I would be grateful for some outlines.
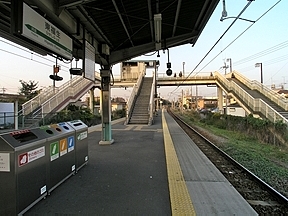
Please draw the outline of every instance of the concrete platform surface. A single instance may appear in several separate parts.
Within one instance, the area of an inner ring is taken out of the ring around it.
[[[156,116],[156,124],[150,127],[146,126],[140,126],[144,130],[139,130],[136,125],[127,130],[128,126],[123,125],[123,121],[112,126],[114,143],[108,146],[101,146],[98,144],[101,139],[101,133],[98,127],[94,127],[92,131],[88,136],[89,140],[89,161],[87,165],[57,188],[44,200],[42,200],[23,215],[129,215],[171,215],[165,158],[164,151],[161,118]]]

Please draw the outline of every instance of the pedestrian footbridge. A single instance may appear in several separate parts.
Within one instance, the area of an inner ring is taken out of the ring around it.
[[[156,86],[183,86],[200,85],[217,86],[218,91],[219,109],[222,110],[223,98],[223,92],[231,96],[243,107],[247,114],[252,114],[259,117],[268,119],[273,122],[278,121],[282,121],[288,124],[288,99],[282,96],[258,82],[250,80],[242,75],[238,71],[234,71],[224,76],[218,72],[208,73],[203,73],[186,77],[167,77],[160,73],[154,76],[149,87],[142,91],[145,74],[145,72],[140,73],[138,78],[128,79],[123,79],[115,77],[113,80],[113,88],[117,88],[132,87],[131,95],[127,103],[127,124],[137,106],[137,99],[141,93],[147,95],[147,99],[145,104],[141,103],[142,108],[141,115],[148,121],[139,120],[140,123],[151,124],[153,121],[153,110],[155,109],[154,98],[157,94],[157,90]],[[95,83],[80,76],[76,76],[58,88],[48,87],[42,90],[40,94],[24,104],[20,114],[26,119],[26,122],[30,121],[37,122],[43,118],[48,114],[52,112],[57,112],[63,109],[70,103],[78,100],[91,89],[97,88],[101,89],[101,79],[100,74],[95,72]]]

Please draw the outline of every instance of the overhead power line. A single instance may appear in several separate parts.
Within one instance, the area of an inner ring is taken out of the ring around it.
[[[254,22],[249,26],[240,34],[231,42],[222,50],[211,60],[202,68],[201,68],[200,72],[202,70],[218,57],[218,56],[230,46],[238,39],[249,29],[258,21],[263,17],[278,4],[281,0],[280,0],[277,2],[264,13]],[[234,64],[235,66],[235,63]]]
[[[46,66],[51,67],[51,65],[37,60],[29,58],[29,57],[17,54],[6,50],[0,49],[0,51],[2,51],[16,56],[26,59],[30,61],[33,61]],[[64,67],[68,69],[70,68],[64,65],[61,65],[61,67]],[[68,72],[70,71],[63,70],[61,71]],[[49,61],[51,61],[50,59]]]
[[[182,83],[188,79],[191,75],[198,67],[204,60],[215,47],[221,40],[230,29],[235,23],[242,14],[248,7],[252,2],[253,1],[249,1],[239,14],[228,27],[220,37],[210,49],[204,56],[200,61],[188,75],[182,82]],[[172,92],[176,91],[179,88],[180,84],[172,91]]]
[[[25,49],[21,47],[15,45],[6,41],[0,39],[0,42],[2,42],[14,47],[21,50],[26,52],[32,55],[34,55],[43,59],[47,61],[51,62],[55,64],[55,61],[52,60],[44,57],[43,56],[31,51]],[[51,67],[52,66],[43,62],[38,61],[28,57],[14,53],[6,50],[0,49],[0,51],[3,51],[13,55],[15,55],[19,57],[34,61],[41,64]],[[58,64],[65,68],[70,69],[70,68],[64,65],[60,64]],[[69,72],[67,71],[63,70],[66,72]]]
[[[269,54],[275,52],[284,48],[288,47],[288,40],[286,41],[269,48],[258,53],[254,54],[250,56],[235,62],[234,61],[234,66],[238,65],[251,61],[255,59]]]

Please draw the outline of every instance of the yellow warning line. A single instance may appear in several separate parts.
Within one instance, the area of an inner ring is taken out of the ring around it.
[[[167,124],[166,120],[164,116],[164,110],[162,110],[162,123],[164,140],[166,159],[168,179],[172,215],[196,215],[189,193],[185,182],[179,162],[177,156],[169,130]]]

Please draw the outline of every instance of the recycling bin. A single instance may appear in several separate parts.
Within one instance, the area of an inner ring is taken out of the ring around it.
[[[71,126],[66,123],[57,124],[46,126],[40,128],[45,132],[47,137],[46,142],[48,158],[48,165],[47,182],[48,180],[47,187],[48,193],[49,193],[62,183],[68,178],[75,173],[75,149],[74,151],[75,130]]]
[[[47,195],[47,160],[48,154],[45,147],[46,138],[44,133],[38,128],[33,129],[19,130],[0,135],[0,215],[13,215],[22,214],[25,212]]]
[[[80,120],[75,120],[73,121],[67,122],[75,131],[75,151],[76,157],[76,172],[78,172],[82,167],[88,163],[88,126]]]

